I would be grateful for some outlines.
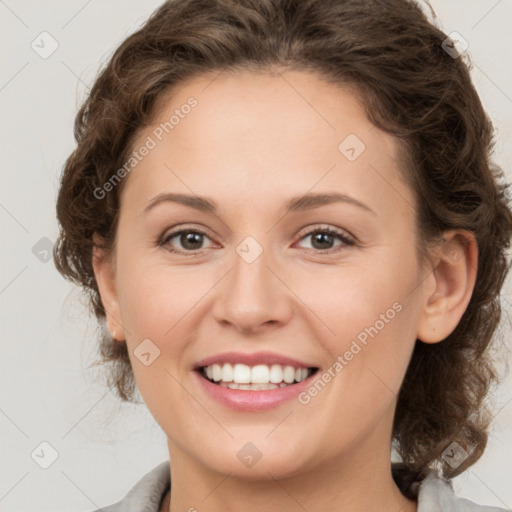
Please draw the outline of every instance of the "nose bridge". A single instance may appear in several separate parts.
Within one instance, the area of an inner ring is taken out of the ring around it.
[[[242,295],[252,295],[263,292],[268,280],[268,275],[269,271],[267,267],[269,260],[269,254],[268,243],[265,251],[262,245],[252,236],[248,236],[236,247],[234,261],[234,267],[231,278],[233,282],[232,286],[240,289],[236,292],[242,292]]]
[[[270,269],[273,259],[267,242],[266,247],[252,236],[248,236],[236,246],[232,261],[233,266],[231,271],[224,281],[220,296],[217,299],[216,316],[219,321],[227,321],[244,330],[253,330],[264,324],[278,320],[282,321],[286,315],[286,299],[283,286]]]

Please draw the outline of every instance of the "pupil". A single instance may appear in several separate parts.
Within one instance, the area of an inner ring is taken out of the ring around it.
[[[332,235],[327,233],[317,233],[317,234],[313,236],[313,245],[315,245],[315,242],[320,242],[319,247],[320,248],[326,248],[325,242],[327,242],[327,246],[330,246],[328,247],[329,249],[332,243]]]
[[[194,249],[199,248],[195,246],[194,243],[201,245],[201,239],[202,235],[198,233],[185,233],[187,234],[182,234],[181,238],[181,242],[185,248]]]

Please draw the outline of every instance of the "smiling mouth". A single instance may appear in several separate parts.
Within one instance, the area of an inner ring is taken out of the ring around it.
[[[312,367],[307,368],[276,364],[270,365],[258,365],[250,366],[243,364],[235,364],[225,363],[199,367],[197,370],[201,376],[210,382],[225,388],[243,390],[251,390],[255,391],[268,390],[291,386],[299,383],[305,380],[318,371],[318,368]]]

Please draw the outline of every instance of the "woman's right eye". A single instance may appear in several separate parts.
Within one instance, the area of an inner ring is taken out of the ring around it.
[[[172,252],[187,253],[194,253],[203,249],[204,248],[198,246],[202,245],[205,237],[208,238],[207,234],[201,230],[193,229],[180,229],[182,230],[175,231],[165,235],[163,239],[158,245],[164,246]],[[176,239],[177,243],[181,244],[182,249],[175,249],[171,247],[171,240]]]

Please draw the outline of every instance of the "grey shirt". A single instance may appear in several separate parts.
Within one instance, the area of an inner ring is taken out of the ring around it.
[[[109,506],[93,511],[94,512],[159,512],[162,500],[170,487],[170,472],[169,461],[164,461],[146,474],[134,485],[123,499]],[[450,482],[440,478],[435,471],[431,471],[418,487],[418,505],[417,512],[507,512],[505,509],[479,505],[466,499],[455,496]]]

